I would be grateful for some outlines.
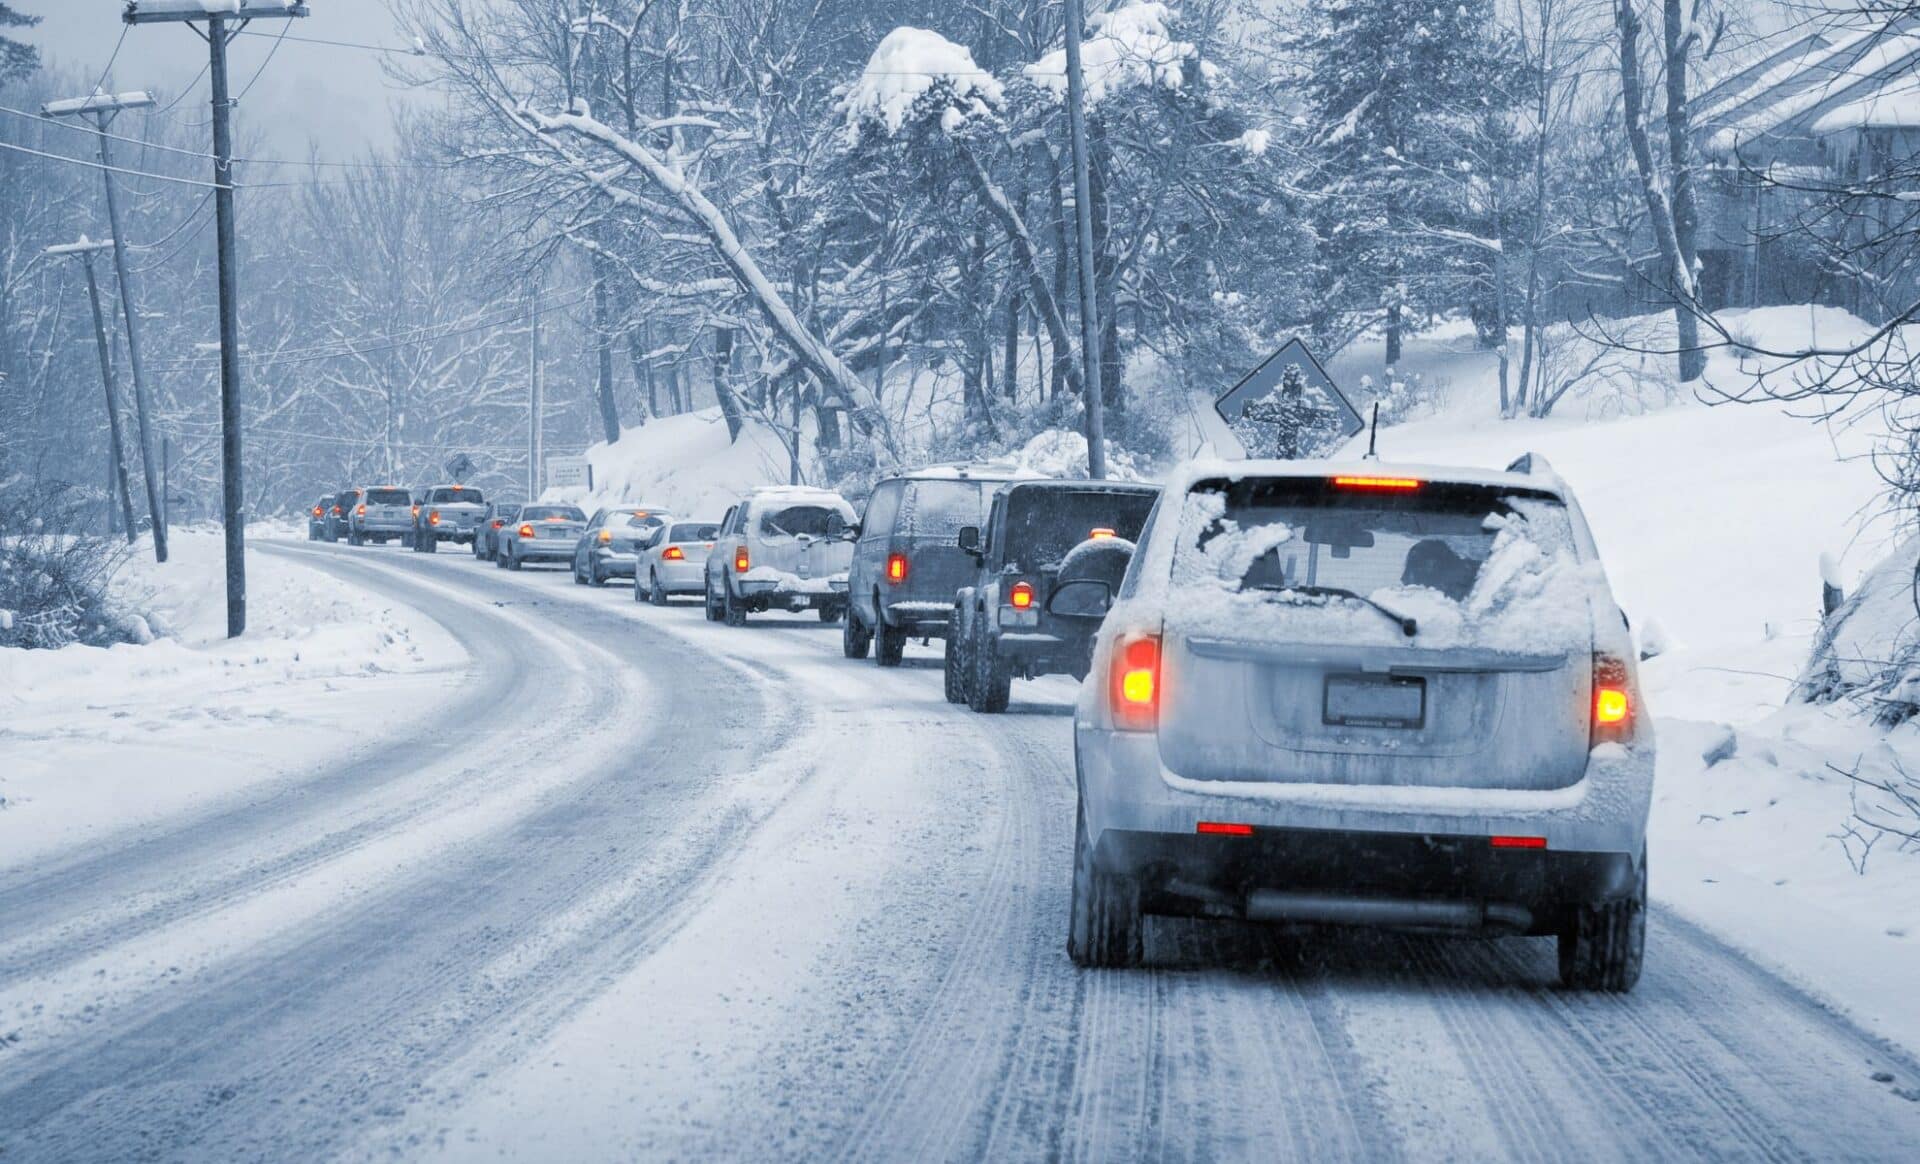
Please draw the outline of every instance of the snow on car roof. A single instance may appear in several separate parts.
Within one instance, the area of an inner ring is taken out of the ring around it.
[[[1018,481],[1022,480],[1045,479],[1045,475],[1009,462],[992,462],[988,463],[962,463],[930,465],[899,473],[898,478],[908,480],[959,480]]]
[[[817,487],[785,485],[787,486],[764,486],[751,490],[747,496],[754,500],[766,500],[829,501],[845,503],[845,498],[835,491]]]
[[[1565,491],[1564,482],[1550,470],[1542,471],[1543,463],[1533,472],[1514,472],[1463,466],[1444,466],[1370,461],[1243,460],[1204,459],[1183,464],[1169,476],[1168,489],[1186,492],[1198,481],[1215,478],[1238,479],[1254,477],[1279,478],[1360,477],[1411,478],[1426,482],[1531,490],[1561,496]]]

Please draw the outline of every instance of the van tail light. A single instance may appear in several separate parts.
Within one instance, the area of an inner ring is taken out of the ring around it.
[[[598,541],[602,544],[610,544],[613,539],[612,530],[604,529],[598,533]]]
[[[519,537],[527,539],[532,539],[537,536],[533,525],[529,523],[523,523],[518,529],[517,533]]]
[[[1634,710],[1627,665],[1621,658],[1597,653],[1594,657],[1591,743],[1622,742],[1630,738],[1633,732]]]
[[[355,512],[357,516],[365,516],[368,507],[364,504],[360,504],[356,506]]]
[[[440,512],[436,510],[430,512],[428,519],[430,525],[437,526],[441,523],[442,518]]]
[[[678,546],[669,546],[662,552],[662,561],[684,561],[685,557],[683,549]]]
[[[747,548],[743,546],[736,549],[733,561],[734,570],[742,575],[750,570],[750,558]]]
[[[896,553],[889,556],[886,563],[886,579],[891,584],[897,585],[902,583],[907,579],[909,571],[909,561],[906,555]]]
[[[342,515],[343,511],[341,506],[337,505],[332,507],[332,515],[337,517]]]
[[[322,517],[324,512],[322,506],[315,506],[312,510],[312,516],[316,518]]]
[[[1127,731],[1156,731],[1161,694],[1161,639],[1159,635],[1137,633],[1124,636],[1116,643],[1111,664],[1111,702],[1116,729]]]
[[[1034,589],[1031,583],[1023,581],[1012,586],[1009,596],[1009,603],[1014,609],[1024,611],[1032,608],[1034,600]]]

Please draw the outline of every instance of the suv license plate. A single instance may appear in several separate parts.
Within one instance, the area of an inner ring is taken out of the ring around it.
[[[1417,729],[1424,726],[1426,706],[1426,682],[1424,678],[1399,676],[1329,675],[1326,680],[1323,705],[1323,723],[1336,726],[1405,729]]]

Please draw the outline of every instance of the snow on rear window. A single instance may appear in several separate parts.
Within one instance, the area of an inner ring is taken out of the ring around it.
[[[1575,549],[1570,518],[1562,502],[1546,494],[1524,495],[1481,486],[1431,485],[1405,495],[1341,490],[1316,479],[1201,481],[1185,499],[1174,554],[1168,620],[1184,632],[1314,642],[1387,642],[1423,647],[1476,646],[1509,651],[1552,653],[1577,649],[1592,638],[1588,574]],[[1410,641],[1381,609],[1416,620],[1420,632]]]
[[[916,480],[910,485],[896,528],[908,536],[957,542],[959,529],[968,526],[981,527],[985,525],[993,491],[999,483],[961,480]]]

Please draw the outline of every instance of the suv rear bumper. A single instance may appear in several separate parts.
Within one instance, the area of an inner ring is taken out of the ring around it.
[[[1590,754],[1584,778],[1568,788],[1540,791],[1208,782],[1184,779],[1163,767],[1156,734],[1101,730],[1076,723],[1076,762],[1090,837],[1097,840],[1106,831],[1167,835],[1190,840],[1201,821],[1251,825],[1256,831],[1325,832],[1430,837],[1526,837],[1544,840],[1547,853],[1639,854],[1644,848],[1654,770],[1654,749],[1649,741],[1629,749],[1612,744]]]
[[[903,599],[888,601],[883,594],[880,605],[881,617],[885,625],[908,632],[910,637],[944,638],[948,637],[955,604],[950,596],[946,601]]]

